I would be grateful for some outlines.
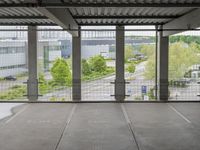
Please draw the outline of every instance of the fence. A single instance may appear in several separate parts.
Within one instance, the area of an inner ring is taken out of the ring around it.
[[[114,84],[112,84],[110,83],[114,81],[113,79],[100,79],[91,81],[83,82],[82,83],[82,100],[85,101],[110,101],[115,100],[114,93]]]

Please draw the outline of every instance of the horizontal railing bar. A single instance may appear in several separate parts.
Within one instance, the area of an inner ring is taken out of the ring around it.
[[[103,31],[113,31],[113,32],[117,30],[115,29],[80,29],[82,30],[76,29],[37,29],[37,31],[96,31],[96,32],[100,31],[98,32]],[[157,31],[200,31],[200,29],[195,29],[189,28],[191,29],[161,29],[163,30],[159,29]],[[157,30],[155,29],[126,29],[123,31],[155,31]],[[28,29],[0,29],[0,31],[28,31]]]
[[[157,100],[159,101],[144,101],[132,100],[118,101],[112,100],[114,101],[107,100],[109,101],[104,100],[103,102],[102,100],[96,101],[98,100],[92,101],[32,101],[26,100],[28,101],[23,100],[25,101],[0,101],[0,103],[45,103],[43,104],[48,103],[200,103],[200,101],[198,100],[187,100],[185,101],[181,100],[177,101],[173,100],[163,101]]]

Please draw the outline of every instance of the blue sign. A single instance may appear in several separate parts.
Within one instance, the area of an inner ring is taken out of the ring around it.
[[[142,94],[147,94],[147,86],[142,86],[141,88]]]

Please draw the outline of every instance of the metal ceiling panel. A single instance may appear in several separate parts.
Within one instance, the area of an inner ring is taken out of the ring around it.
[[[200,4],[200,0],[94,0],[63,0],[63,7],[67,6],[66,7],[74,18],[77,23],[81,25],[85,25],[94,24],[99,25],[108,23],[109,24],[121,24],[125,25],[132,24],[162,24],[166,23],[175,18],[177,18],[195,9],[193,5],[193,7],[163,7],[164,5],[161,7],[157,7],[161,4],[175,4],[173,5],[179,4]],[[54,22],[50,20],[37,10],[37,7],[43,6],[44,7],[50,6],[53,7],[55,3],[58,6],[62,7],[62,1],[54,0],[42,0],[42,3],[36,3],[36,0],[0,0],[0,6],[3,5],[0,10],[0,24],[16,24],[36,24],[34,25],[41,24],[54,24]],[[149,4],[157,4],[156,7],[146,7],[142,7]],[[138,7],[128,7],[132,4],[139,4]],[[118,7],[102,7],[107,5],[116,6]],[[23,4],[32,4],[30,5],[22,5]],[[98,8],[98,5],[103,6]],[[125,5],[127,7],[121,7]],[[93,5],[96,7],[91,7]],[[21,5],[22,7],[18,7]]]

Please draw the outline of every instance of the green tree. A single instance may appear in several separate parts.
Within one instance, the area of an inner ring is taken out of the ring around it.
[[[169,78],[170,80],[174,80],[178,79],[183,78],[186,72],[188,71],[189,67],[197,63],[198,63],[199,58],[198,58],[195,46],[191,44],[189,45],[185,43],[181,42],[175,43],[170,44],[169,51]],[[149,57],[148,61],[146,65],[145,73],[145,77],[148,79],[154,79],[155,77],[155,53],[152,53]],[[149,49],[148,47],[147,49]]]
[[[127,71],[130,73],[134,73],[135,71],[135,64],[134,63],[130,63],[127,68]]]
[[[130,45],[126,45],[125,48],[125,61],[128,61],[128,59],[133,58],[134,58],[134,56],[133,51],[134,51],[132,46]]]
[[[91,69],[89,64],[86,59],[82,59],[82,71],[83,75],[89,75],[91,73]]]
[[[142,53],[146,56],[148,57],[152,57],[150,56],[155,55],[155,45],[142,45],[141,47],[141,51],[140,49],[141,53]]]
[[[199,36],[185,35],[181,35],[177,36],[170,36],[170,43],[183,42],[189,44],[193,43],[194,42],[198,44],[200,44],[200,37]]]
[[[155,77],[155,54],[154,54],[149,57],[145,67],[146,67],[144,75],[146,78],[147,79],[154,79]]]
[[[53,64],[53,67],[51,69],[51,74],[55,83],[55,84],[60,85],[71,85],[71,79],[72,81],[71,72],[69,66],[66,60],[62,58],[58,58],[58,60],[57,58]]]
[[[194,51],[195,50],[191,48],[191,46],[182,42],[178,42],[180,43],[175,43],[170,45],[169,54],[169,77],[171,80],[180,79],[178,78],[183,78],[186,72],[188,71],[189,67],[197,63],[198,63],[198,57]]]
[[[106,65],[106,61],[103,56],[99,55],[92,57],[89,59],[89,63],[91,67],[91,71],[98,72],[100,73],[106,71],[107,66]]]

